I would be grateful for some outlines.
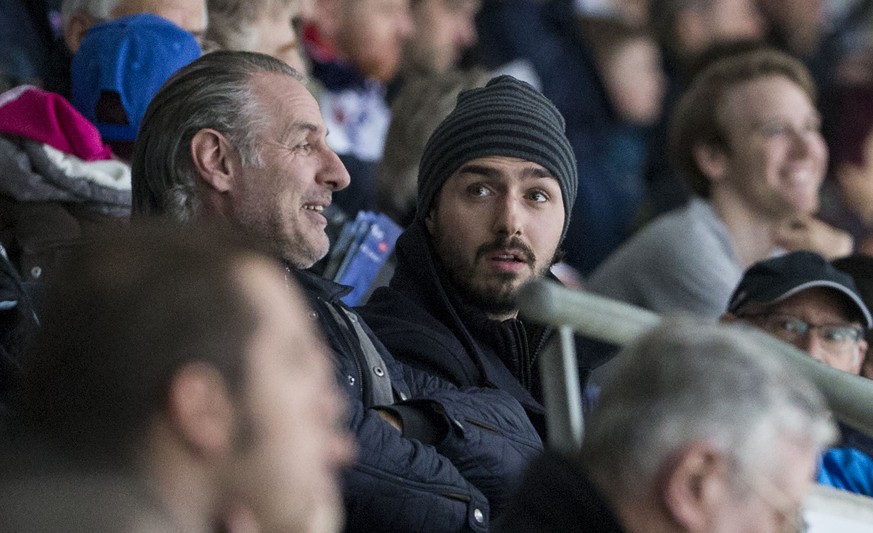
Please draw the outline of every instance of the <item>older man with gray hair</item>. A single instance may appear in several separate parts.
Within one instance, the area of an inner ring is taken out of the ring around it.
[[[755,532],[798,531],[801,503],[812,482],[818,452],[836,436],[825,403],[816,389],[758,344],[748,331],[688,319],[664,323],[618,356],[616,372],[603,388],[599,404],[586,422],[586,441],[577,457],[546,455],[532,465],[510,512],[504,516],[499,532],[558,531],[613,532]]]

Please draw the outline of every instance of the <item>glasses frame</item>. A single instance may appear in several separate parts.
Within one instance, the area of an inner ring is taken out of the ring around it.
[[[818,324],[810,322],[789,313],[774,311],[740,314],[737,318],[746,319],[784,317],[787,322],[793,322],[802,326],[797,330],[791,330],[766,327],[764,329],[777,336],[784,339],[789,338],[795,340],[809,334],[817,329],[819,338],[830,344],[840,346],[846,346],[864,339],[865,331],[863,327],[845,323],[826,323]],[[833,329],[844,329],[852,332],[852,336],[844,340],[832,338],[824,334],[824,329],[828,328]]]

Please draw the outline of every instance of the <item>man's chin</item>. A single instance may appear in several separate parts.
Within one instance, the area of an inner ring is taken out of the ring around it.
[[[283,258],[290,262],[295,268],[302,269],[307,269],[311,267],[320,260],[327,255],[329,248],[329,244],[325,243],[323,245],[302,247],[298,245],[286,245],[283,254]]]
[[[517,309],[517,296],[522,283],[515,280],[497,284],[491,283],[487,284],[477,283],[467,286],[467,296],[479,307],[488,314],[505,314],[513,312]]]

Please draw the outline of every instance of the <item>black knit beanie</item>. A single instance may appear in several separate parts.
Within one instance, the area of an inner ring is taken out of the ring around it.
[[[565,121],[555,106],[532,86],[509,75],[503,75],[490,80],[486,86],[461,92],[458,97],[456,107],[438,126],[427,142],[420,161],[416,218],[422,220],[427,216],[443,184],[462,164],[477,158],[491,156],[515,157],[539,164],[552,173],[558,181],[562,191],[565,216],[561,240],[566,233],[577,191],[578,179],[575,157],[565,133]]]

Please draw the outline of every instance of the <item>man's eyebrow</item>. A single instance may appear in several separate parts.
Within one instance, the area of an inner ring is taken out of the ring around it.
[[[287,140],[301,133],[309,134],[310,133],[318,133],[321,129],[318,125],[314,123],[297,121],[299,122],[293,122],[284,129],[282,139]]]
[[[523,172],[522,177],[545,178],[550,178],[557,179],[551,172],[544,168],[540,167],[527,167]]]

